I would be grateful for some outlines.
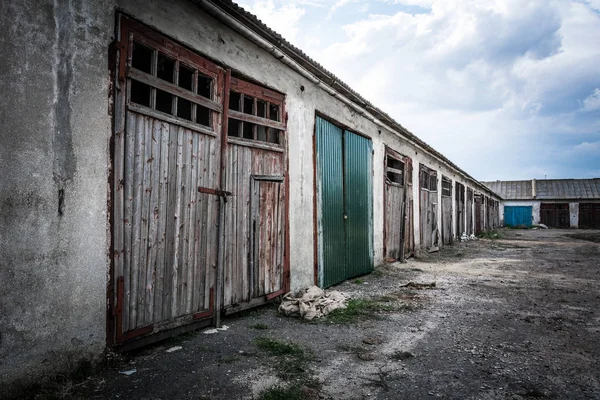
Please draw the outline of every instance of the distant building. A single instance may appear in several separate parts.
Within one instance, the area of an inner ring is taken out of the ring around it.
[[[520,225],[544,224],[549,227],[560,228],[600,228],[600,178],[592,179],[565,179],[510,181],[504,181],[482,182],[489,188],[503,198],[500,216],[503,225],[513,226]]]

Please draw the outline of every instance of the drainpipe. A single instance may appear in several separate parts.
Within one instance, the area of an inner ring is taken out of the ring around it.
[[[536,179],[532,179],[532,198],[535,199],[536,199],[536,191],[537,193],[536,186]]]
[[[194,3],[208,11],[243,36],[249,39],[257,45],[267,51],[277,59],[288,66],[313,83],[354,110],[359,114],[372,122],[379,127],[385,129],[401,138],[424,153],[429,155],[437,159],[434,155],[430,153],[420,145],[405,137],[399,132],[373,116],[369,111],[358,105],[338,92],[295,61],[286,55],[275,46],[257,34],[208,0],[193,0]],[[437,160],[442,163],[451,170],[455,169],[442,160]],[[472,180],[469,177],[463,176],[468,181]],[[478,186],[479,182],[474,181]]]

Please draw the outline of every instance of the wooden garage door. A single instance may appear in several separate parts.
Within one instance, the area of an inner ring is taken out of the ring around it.
[[[579,220],[578,224],[579,228],[587,228],[600,229],[600,203],[579,203]]]
[[[542,203],[540,210],[540,221],[549,227],[558,228],[570,228],[569,203]]]

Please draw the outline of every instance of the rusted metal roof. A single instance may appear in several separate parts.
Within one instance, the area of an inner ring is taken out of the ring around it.
[[[532,183],[531,179],[526,181],[503,181],[481,182],[491,190],[499,195],[506,200],[517,200],[532,199]]]
[[[307,70],[324,83],[328,85],[353,102],[365,109],[378,119],[402,134],[406,138],[412,141],[443,162],[447,164],[472,181],[480,190],[488,191],[487,187],[473,177],[401,125],[386,113],[375,106],[330,72],[265,24],[257,17],[234,2],[230,0],[190,0],[201,7],[208,1],[227,13],[261,37],[274,45],[286,55]],[[216,19],[220,18],[215,14]]]
[[[541,180],[511,181],[502,181],[482,182],[483,184],[506,200],[558,200],[581,199],[600,199],[600,178],[595,178],[591,179],[563,179]],[[533,189],[535,183],[535,192]]]

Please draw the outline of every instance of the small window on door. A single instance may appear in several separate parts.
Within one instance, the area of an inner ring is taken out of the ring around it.
[[[405,171],[404,162],[396,158],[392,154],[387,154],[386,165],[386,178],[389,183],[396,184],[402,186],[404,183],[404,175]]]
[[[452,185],[451,180],[445,177],[442,177],[442,196],[451,196],[452,190]]]
[[[281,147],[283,143],[283,135],[285,131],[285,124],[282,119],[284,103],[284,95],[263,87],[232,77],[229,98],[229,104],[228,137],[245,141],[249,144],[256,143],[262,143],[268,146]]]
[[[437,172],[421,164],[420,169],[420,179],[421,189],[428,190],[433,192],[437,191]]]
[[[166,48],[147,39],[142,43],[134,37],[131,44],[131,55],[130,68],[127,73],[129,85],[128,90],[128,104],[138,111],[152,114],[157,117],[167,119],[172,122],[180,122],[185,125],[207,128],[214,131],[215,113],[220,111],[222,107],[216,101],[215,83],[217,76],[215,72],[204,68],[211,63],[194,54],[190,60],[179,61],[184,57],[178,57],[178,51],[189,55],[189,51],[174,45],[170,48]],[[196,59],[200,60],[203,66],[195,63]],[[212,66],[216,71],[217,67]]]

